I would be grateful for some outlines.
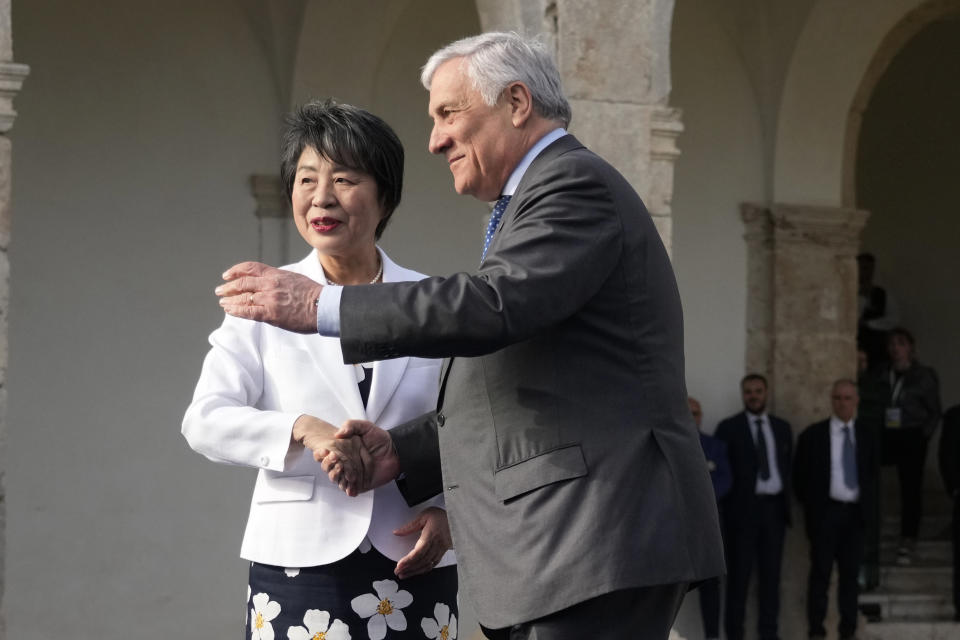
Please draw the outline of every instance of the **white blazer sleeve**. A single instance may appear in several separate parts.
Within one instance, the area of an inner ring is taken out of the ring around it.
[[[259,323],[226,316],[221,326],[210,335],[211,348],[205,359],[192,401],[186,411],[182,425],[182,432],[192,449],[217,462],[283,471],[289,454],[291,460],[303,450],[299,445],[291,445],[291,434],[294,423],[300,414],[259,408],[263,392],[263,364],[260,347],[262,329]]]

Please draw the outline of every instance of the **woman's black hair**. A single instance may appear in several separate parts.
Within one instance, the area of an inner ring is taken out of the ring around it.
[[[303,150],[310,146],[321,156],[333,163],[366,173],[374,178],[384,215],[376,227],[375,236],[378,240],[401,199],[404,164],[403,146],[393,130],[383,120],[363,109],[329,100],[313,101],[300,106],[287,117],[281,152],[281,177],[288,199],[292,196],[297,165]]]

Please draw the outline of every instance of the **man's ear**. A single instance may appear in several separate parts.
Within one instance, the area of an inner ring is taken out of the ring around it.
[[[533,114],[533,105],[532,96],[529,89],[524,83],[518,81],[509,85],[505,90],[504,94],[509,104],[511,112],[511,119],[515,128],[521,128],[530,118]]]

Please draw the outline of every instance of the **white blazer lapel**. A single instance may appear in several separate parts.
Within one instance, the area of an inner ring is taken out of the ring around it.
[[[327,383],[335,392],[336,397],[351,418],[362,419],[366,416],[357,383],[357,366],[344,364],[339,340],[335,338],[327,338],[314,335],[306,338],[305,342],[308,350],[316,363],[316,367]],[[323,272],[315,253],[311,253],[309,257],[300,263],[303,269],[303,274],[318,282],[324,282]],[[323,420],[325,416],[317,416]]]
[[[369,421],[376,423],[383,411],[393,396],[403,376],[409,361],[408,357],[375,362],[373,378],[370,394],[367,404],[366,414]]]
[[[385,408],[389,403],[403,376],[409,361],[408,356],[394,359],[374,362],[374,374],[370,394],[367,404],[367,419],[376,423]],[[378,248],[383,264],[383,282],[395,282],[409,279],[401,274],[401,269]]]

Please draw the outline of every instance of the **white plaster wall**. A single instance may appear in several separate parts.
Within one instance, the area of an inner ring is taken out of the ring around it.
[[[777,127],[774,174],[774,200],[782,203],[839,206],[842,202],[843,153],[848,114],[857,89],[882,40],[904,15],[921,4],[923,0],[878,0],[869,4],[836,0],[820,0],[811,12],[796,47],[784,87]]]
[[[762,130],[756,99],[736,47],[714,13],[716,5],[708,0],[678,1],[674,15],[671,56],[673,89],[669,104],[682,108],[685,130],[678,142],[682,153],[676,167],[673,206],[673,260],[684,307],[687,385],[689,393],[700,400],[704,408],[704,429],[711,433],[720,419],[740,410],[739,381],[744,374],[746,293],[746,249],[738,206],[741,202],[764,200],[764,174]],[[703,639],[697,593],[687,596],[675,627],[687,640]]]
[[[960,403],[960,334],[955,330],[960,312],[960,298],[957,294],[956,274],[960,271],[957,225],[956,177],[960,174],[960,88],[960,72],[942,61],[960,59],[960,14],[951,19],[928,25],[897,55],[878,84],[864,116],[858,155],[857,206],[873,212],[862,235],[862,247],[878,256],[878,280],[900,303],[902,324],[913,332],[918,342],[918,357],[939,371],[944,408]]]
[[[31,65],[32,73],[16,103],[20,116],[13,131],[15,176],[7,463],[8,533],[5,613],[10,637],[29,640],[68,636],[85,639],[239,637],[244,618],[245,568],[237,555],[254,472],[212,464],[188,449],[178,430],[206,349],[206,336],[222,317],[212,292],[225,266],[257,254],[256,226],[246,180],[248,173],[276,170],[278,113],[276,86],[245,4],[231,0],[140,2],[117,0],[79,3],[68,0],[14,0],[17,58]]]
[[[739,210],[740,202],[763,200],[763,152],[759,117],[754,96],[733,43],[719,27],[710,1],[678,2],[674,16],[672,58],[673,89],[670,104],[682,108],[685,131],[678,140],[682,154],[677,163],[673,204],[674,262],[684,306],[688,391],[702,401],[708,431],[722,418],[740,409],[739,380],[744,374],[746,291],[746,250]]]
[[[418,0],[353,8],[332,25],[329,2],[309,2],[295,70],[283,67],[283,46],[295,47],[297,34],[263,21],[272,13],[250,0],[135,2],[110,0],[83,7],[67,0],[19,0],[14,4],[18,59],[32,65],[31,80],[16,102],[21,115],[14,132],[16,178],[9,378],[7,616],[11,638],[53,638],[67,629],[77,638],[176,637],[219,638],[239,635],[243,623],[246,568],[237,556],[254,472],[213,464],[188,449],[178,430],[206,349],[206,337],[222,317],[212,291],[226,265],[258,256],[257,225],[246,179],[250,173],[276,173],[279,121],[290,105],[282,90],[294,77],[293,102],[330,95],[371,108],[396,128],[407,149],[407,190],[383,243],[397,260],[426,272],[446,273],[475,266],[486,205],[455,195],[445,163],[427,154],[427,95],[418,82],[419,67],[434,48],[479,29],[473,4]],[[292,232],[289,251],[295,259],[306,249]],[[460,636],[469,637],[473,625],[467,611]],[[280,43],[269,39],[280,28]]]

